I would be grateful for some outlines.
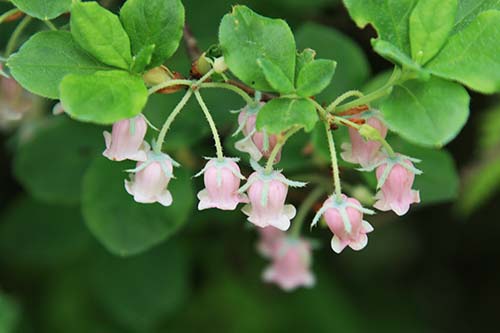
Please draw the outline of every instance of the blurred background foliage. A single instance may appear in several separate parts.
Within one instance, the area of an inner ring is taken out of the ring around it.
[[[211,155],[212,145],[208,129],[195,103],[191,102],[178,119],[167,138],[168,148],[185,170],[177,172],[178,179],[172,182],[175,204],[169,210],[153,205],[138,205],[123,191],[124,170],[131,165],[109,163],[100,156],[104,144],[101,133],[103,128],[49,116],[49,101],[33,100],[34,111],[16,132],[3,131],[0,150],[0,333],[187,332],[469,332],[498,323],[500,288],[499,247],[495,243],[500,227],[498,223],[498,189],[500,185],[500,98],[472,94],[472,118],[459,137],[443,151],[413,146],[394,136],[391,140],[396,149],[423,160],[420,166],[425,174],[416,179],[424,204],[415,207],[407,217],[395,219],[392,214],[380,214],[370,220],[376,229],[366,250],[335,255],[328,247],[330,232],[317,230],[307,235],[321,241],[315,252],[313,269],[319,281],[314,289],[285,293],[261,281],[261,273],[267,263],[255,252],[256,235],[240,212],[195,211],[195,194],[202,186],[200,180],[190,178],[203,164],[202,156]],[[343,91],[355,88],[369,90],[379,85],[390,65],[372,52],[369,41],[375,34],[371,29],[358,30],[340,3],[334,0],[244,0],[240,2],[267,16],[285,18],[293,28],[299,49],[309,47],[317,50],[319,58],[333,58],[339,63],[333,85],[318,97],[319,102],[330,101]],[[311,135],[297,135],[286,145],[280,165],[292,179],[307,174],[328,177],[326,146],[321,131]],[[227,0],[184,0],[188,22],[203,50],[216,42],[219,21],[233,3]],[[233,148],[236,115],[227,112],[244,106],[237,97],[213,91],[203,93],[226,140],[226,149],[233,155],[239,155]],[[160,125],[180,97],[176,95],[151,97],[145,112],[154,124]],[[350,192],[369,200],[374,184],[373,176],[362,177],[349,171],[354,166],[344,163],[342,171]],[[181,47],[167,66],[188,76],[191,61]],[[15,23],[0,25],[0,43],[4,46]],[[293,202],[299,203],[308,192],[298,191],[291,194]],[[120,5],[119,1],[106,0],[100,2],[115,11]],[[338,145],[346,140],[347,132],[340,130],[336,134]],[[5,3],[0,3],[0,13],[11,7]],[[33,23],[32,31],[42,28]]]

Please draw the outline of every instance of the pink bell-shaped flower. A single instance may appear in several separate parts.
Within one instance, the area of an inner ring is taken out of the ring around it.
[[[167,187],[173,175],[173,166],[178,166],[178,164],[166,154],[160,153],[149,151],[147,161],[143,162],[138,162],[135,170],[127,170],[132,173],[130,181],[125,179],[125,187],[128,193],[133,196],[135,201],[141,203],[153,203],[158,202],[164,206],[170,206],[172,203],[172,196]]]
[[[217,208],[223,210],[234,210],[240,202],[248,202],[246,196],[238,192],[240,185],[240,180],[244,178],[237,163],[238,159],[225,158],[221,161],[216,158],[211,158],[208,162],[205,167],[197,176],[204,175],[204,180],[205,188],[198,193],[199,204],[197,209],[201,210],[211,208]]]
[[[278,171],[274,171],[268,174],[263,170],[258,170],[250,176],[247,183],[240,189],[240,193],[246,191],[248,195],[250,203],[243,207],[242,211],[248,216],[248,221],[260,227],[273,226],[281,230],[285,231],[290,227],[291,219],[296,215],[296,208],[292,205],[285,205],[285,202],[289,186],[300,187],[305,185],[305,183],[291,181],[287,179]]]
[[[276,250],[272,258],[272,264],[263,272],[263,278],[266,282],[275,283],[281,288],[286,291],[291,291],[299,287],[312,287],[315,283],[315,278],[310,270],[312,262],[311,247],[310,243],[306,240],[301,238],[281,237],[276,245]]]
[[[415,174],[420,175],[422,172],[414,167],[412,161],[417,162],[419,161],[400,155],[393,158],[388,157],[385,161],[378,166],[376,170],[379,191],[376,195],[377,202],[373,206],[382,211],[394,211],[397,215],[402,216],[408,212],[411,204],[420,202],[420,198],[419,191],[411,189],[415,178]]]
[[[331,247],[335,253],[341,253],[347,245],[352,249],[358,251],[362,249],[367,245],[368,239],[366,234],[372,232],[373,228],[368,222],[363,220],[363,214],[372,214],[375,212],[362,207],[358,200],[342,195],[340,197],[333,195],[324,202],[322,207],[316,215],[313,221],[313,226],[317,224],[321,216],[324,217],[329,228],[334,235],[331,241]]]
[[[145,161],[147,158],[147,153],[151,147],[144,141],[144,139],[148,126],[142,114],[135,117],[119,121],[113,124],[112,133],[105,131],[104,136],[106,145],[106,149],[103,153],[104,156],[113,161],[122,161],[128,159],[138,161]]]
[[[349,128],[350,143],[344,143],[342,146],[343,151],[341,155],[345,161],[356,164],[360,164],[363,168],[367,168],[375,164],[383,158],[381,151],[381,143],[377,141],[366,141],[355,128]],[[372,116],[366,120],[366,124],[371,126],[379,132],[382,138],[386,137],[388,129],[376,116]]]
[[[266,258],[270,258],[274,257],[277,252],[282,241],[286,236],[285,232],[272,226],[261,228],[257,228],[259,235],[259,240],[257,244],[257,250],[262,256]]]
[[[268,158],[276,145],[278,140],[277,136],[273,134],[269,135],[264,131],[256,131],[256,125],[257,113],[264,103],[260,103],[258,107],[253,109],[248,106],[241,110],[238,117],[239,129],[235,134],[242,132],[245,137],[236,143],[234,147],[240,151],[249,153],[253,160],[258,161],[263,157]],[[279,162],[281,158],[281,149],[275,158],[275,163]]]

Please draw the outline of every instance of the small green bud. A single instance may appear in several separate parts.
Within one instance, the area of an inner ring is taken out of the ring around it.
[[[228,67],[224,60],[224,57],[220,57],[215,59],[213,67],[214,71],[218,74],[220,74],[224,72],[228,69]]]
[[[143,76],[143,78],[145,82],[148,86],[154,86],[163,83],[172,79],[172,78],[166,68],[160,66],[152,69],[146,72]]]

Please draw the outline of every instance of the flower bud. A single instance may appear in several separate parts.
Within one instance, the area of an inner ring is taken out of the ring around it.
[[[315,284],[315,280],[314,276],[310,270],[312,262],[311,247],[310,243],[304,239],[288,238],[282,237],[276,245],[276,252],[272,258],[272,265],[265,270],[263,274],[263,279],[268,282],[277,284],[281,288],[286,291],[290,291],[302,286],[307,287],[311,287]]]
[[[212,66],[208,60],[205,53],[203,53],[192,65],[191,69],[191,73],[190,73],[193,77],[200,78],[204,75],[209,72],[212,67]]]
[[[106,131],[103,133],[106,145],[106,149],[103,153],[104,156],[113,161],[122,161],[128,159],[138,161],[145,161],[147,158],[147,153],[149,150],[149,145],[143,141],[147,130],[147,124],[142,114],[135,117],[119,121],[113,124],[112,133]]]
[[[257,131],[256,126],[257,112],[264,103],[260,103],[260,105],[256,111],[248,107],[248,106],[241,110],[238,119],[238,121],[241,131],[245,137],[235,144],[236,149],[240,151],[249,153],[253,160],[258,161],[264,156],[264,157],[268,158],[272,152],[278,141],[278,137],[274,134],[270,135],[263,131]],[[275,163],[279,162],[281,158],[281,149],[275,159]]]
[[[258,228],[258,232],[260,237],[257,246],[258,251],[263,257],[268,258],[272,258],[277,254],[281,241],[285,238],[286,234],[282,231],[272,226],[262,228]]]
[[[389,158],[376,169],[376,175],[379,183],[378,186],[380,190],[376,195],[377,202],[373,206],[382,211],[394,211],[397,215],[401,216],[407,213],[411,204],[420,202],[420,198],[419,191],[412,190],[413,183],[415,178],[415,174],[421,174],[420,170],[416,169],[410,159],[401,155],[394,158]]]
[[[172,79],[171,75],[170,74],[165,67],[161,66],[159,66],[151,69],[145,73],[143,75],[143,79],[148,86],[154,86],[168,81]]]
[[[344,143],[342,146],[343,152],[341,155],[344,160],[351,163],[359,164],[364,168],[368,168],[378,162],[382,157],[380,149],[382,144],[378,141],[373,141],[379,139],[384,139],[387,134],[387,127],[377,118],[375,116],[368,118],[365,124],[361,126],[360,131],[349,127],[349,134],[351,143]],[[363,137],[368,138],[367,142]]]
[[[367,244],[368,240],[367,233],[373,231],[373,227],[367,222],[363,220],[364,213],[373,215],[373,211],[367,209],[362,207],[358,200],[342,195],[340,198],[334,195],[325,201],[322,207],[318,212],[313,222],[314,226],[318,221],[322,214],[329,228],[334,235],[331,241],[331,247],[335,253],[341,253],[347,245],[352,249],[358,251],[364,248]]]
[[[279,172],[275,171],[270,174],[266,174],[262,169],[253,173],[249,178],[247,184],[240,189],[240,192],[246,190],[249,198],[250,204],[246,205],[242,210],[248,217],[248,221],[260,227],[273,226],[281,230],[285,231],[290,227],[291,219],[296,215],[296,208],[292,205],[285,205],[289,185],[296,186],[304,186],[304,183],[292,182],[288,180]]]
[[[171,159],[167,154],[159,153],[149,152],[147,161],[143,162],[138,162],[135,170],[128,170],[133,173],[130,177],[130,181],[125,180],[125,187],[128,193],[133,196],[135,201],[141,203],[153,203],[158,202],[164,206],[170,206],[172,203],[172,196],[167,187],[173,175],[173,168],[174,164],[177,166],[176,162]]]
[[[238,191],[240,184],[240,180],[245,178],[240,174],[240,169],[236,161],[228,158],[226,158],[222,161],[215,159],[210,159],[204,168],[197,176],[204,174],[204,180],[205,188],[197,194],[200,201],[197,209],[201,210],[211,208],[217,208],[223,210],[234,210],[240,202],[248,202],[246,196],[238,193]]]
[[[214,60],[213,68],[216,73],[220,74],[228,70],[228,67],[226,63],[225,62],[224,57],[219,57]]]

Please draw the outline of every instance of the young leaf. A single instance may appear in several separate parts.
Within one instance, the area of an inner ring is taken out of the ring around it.
[[[155,49],[155,45],[150,45],[145,47],[135,56],[134,56],[132,60],[131,71],[135,73],[142,73],[149,64],[151,63],[153,54]]]
[[[458,0],[420,0],[415,7],[410,17],[410,32],[411,50],[412,58],[418,63],[423,65],[433,58],[441,49],[446,42],[449,35],[453,28],[457,11]]]
[[[335,71],[335,84],[331,84],[318,96],[318,100],[324,100],[331,101],[343,93],[348,90],[357,89],[367,80],[370,74],[370,69],[368,61],[362,49],[352,40],[347,36],[332,28],[312,23],[306,23],[296,31],[296,37],[297,45],[301,48],[309,47],[315,50],[321,58],[328,59],[334,59],[339,64]],[[330,46],[335,44],[335,48]]]
[[[303,67],[311,62],[315,59],[316,55],[316,51],[310,48],[305,48],[302,52],[298,52],[296,58],[296,65],[295,78],[297,79],[298,76]]]
[[[410,54],[409,31],[409,18],[412,11],[418,0],[343,0],[346,6],[350,15],[359,27],[362,28],[369,24],[373,25],[377,31],[379,38],[390,42],[406,54]]]
[[[242,81],[258,90],[267,91],[273,90],[262,71],[257,65],[257,59],[266,59],[278,66],[290,82],[294,82],[296,53],[294,37],[287,23],[283,20],[267,18],[257,14],[245,6],[234,6],[231,14],[225,15],[219,28],[219,39],[226,62],[232,72]]]
[[[390,129],[409,141],[422,146],[433,146],[438,147],[443,146],[455,138],[467,121],[469,113],[469,96],[466,90],[458,84],[437,78],[433,78],[426,82],[413,80],[395,87],[393,93],[379,106]]]
[[[485,11],[491,10],[493,9],[500,10],[500,0],[458,0],[458,9],[455,23],[453,28],[452,35],[462,30],[466,27],[480,14]]]
[[[280,133],[295,126],[303,127],[307,131],[311,131],[318,120],[318,116],[314,104],[310,101],[306,99],[294,99],[281,98],[277,99],[274,99],[264,105],[262,109],[259,111],[257,119],[257,129],[265,129],[270,133]]]
[[[185,14],[183,5],[180,0],[127,0],[121,9],[120,16],[122,23],[130,38],[133,54],[137,56],[142,49],[155,44],[155,49],[153,53],[151,62],[147,67],[147,69],[161,65],[164,61],[172,56],[178,48],[183,32]]]
[[[64,13],[69,11],[71,6],[72,0],[11,0],[14,5],[22,11],[26,13],[31,16],[35,17],[42,20],[49,20],[55,18]]]
[[[71,28],[71,32],[76,42],[84,49],[100,61],[106,64],[123,69],[128,70],[132,61],[129,37],[123,28],[118,17],[95,2],[75,2],[72,7],[70,24]]]
[[[63,80],[60,87],[61,95],[61,100],[65,108],[66,113],[77,120],[102,124],[111,124],[119,120],[132,117],[140,113],[147,102],[148,96],[147,90],[141,77],[130,74],[126,72],[115,70],[117,71],[109,71],[97,72],[91,75],[73,74],[67,75]]]
[[[176,232],[186,221],[192,208],[194,195],[191,185],[190,177],[185,173],[176,171],[177,178],[170,182],[169,188],[174,198],[174,202],[171,207],[166,208],[158,204],[144,204],[136,203],[130,195],[125,191],[124,180],[128,175],[122,171],[135,166],[131,163],[120,164],[98,157],[91,165],[86,174],[83,181],[82,208],[86,224],[98,240],[111,252],[117,255],[126,256],[137,254],[145,251],[163,241]]]
[[[257,58],[257,63],[262,70],[266,79],[271,86],[274,90],[280,93],[285,94],[293,92],[294,88],[293,84],[290,80],[283,72],[278,65],[275,64],[271,61],[265,58]]]
[[[372,39],[372,44],[374,51],[386,59],[394,63],[411,70],[417,73],[421,78],[426,80],[430,78],[430,74],[426,71],[418,64],[411,59],[408,55],[404,53],[394,45],[388,42],[381,39]]]
[[[441,52],[426,66],[433,74],[451,80],[456,80],[474,90],[484,93],[494,93],[500,91],[500,45],[499,41],[500,31],[500,11],[492,10],[478,15],[474,21],[467,26],[467,28],[452,36]]]
[[[65,117],[56,117],[37,128],[28,139],[20,144],[14,160],[14,173],[17,179],[33,196],[47,203],[70,204],[77,204],[80,199],[82,178],[88,166],[95,156],[99,156],[103,149],[102,129],[98,127],[73,121]],[[57,156],[53,156],[54,152],[57,152]]]
[[[29,39],[21,48],[18,53],[11,56],[8,60],[7,64],[10,69],[13,76],[24,88],[33,93],[46,97],[55,99],[59,98],[59,86],[64,76],[71,73],[76,74],[90,74],[102,70],[110,69],[111,68],[91,57],[75,43],[70,33],[62,31],[44,31],[36,34]]]
[[[300,72],[297,79],[297,95],[304,97],[308,97],[316,95],[322,92],[330,83],[335,72],[336,62],[331,60],[319,59],[321,60],[315,60],[305,65]]]

